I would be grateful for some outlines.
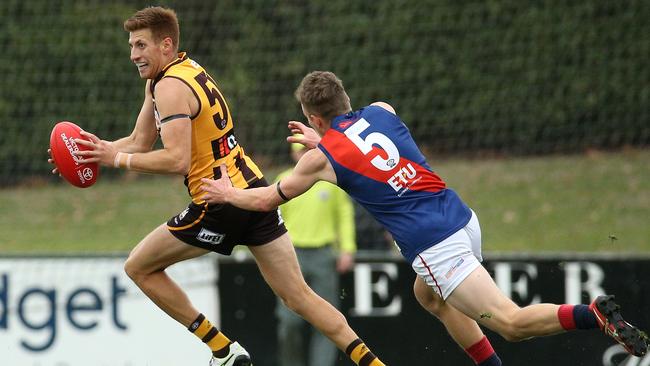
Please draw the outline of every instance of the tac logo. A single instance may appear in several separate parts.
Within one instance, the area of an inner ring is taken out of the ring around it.
[[[93,174],[92,169],[88,168],[84,168],[82,173],[84,178],[87,180],[91,180],[93,178]]]

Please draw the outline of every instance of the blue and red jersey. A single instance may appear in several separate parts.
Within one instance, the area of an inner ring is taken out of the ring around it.
[[[328,158],[336,174],[337,184],[362,206],[391,233],[404,257],[411,263],[419,253],[445,239],[465,226],[470,221],[471,211],[453,190],[449,189],[441,178],[432,171],[413,139],[408,129],[398,116],[378,106],[370,106],[334,118],[331,127],[322,138],[318,146]]]

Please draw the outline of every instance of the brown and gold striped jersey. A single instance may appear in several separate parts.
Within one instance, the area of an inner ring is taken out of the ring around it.
[[[175,78],[184,82],[193,92],[198,101],[199,107],[198,113],[190,117],[192,125],[191,158],[191,165],[185,180],[190,195],[195,203],[202,204],[199,188],[202,183],[200,178],[220,178],[219,166],[225,163],[230,178],[234,186],[240,188],[246,188],[263,177],[262,173],[252,160],[246,155],[243,148],[238,143],[234,133],[234,122],[228,106],[214,79],[199,64],[187,57],[186,53],[182,52],[176,60],[167,65],[159,75],[150,84],[152,94],[154,98],[154,111],[157,125],[160,129],[160,117],[155,106],[155,96],[154,91],[156,83],[165,78]]]

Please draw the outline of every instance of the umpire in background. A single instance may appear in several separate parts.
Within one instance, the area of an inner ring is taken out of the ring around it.
[[[281,213],[293,242],[303,275],[306,281],[314,291],[337,308],[340,306],[339,291],[339,273],[344,273],[352,269],[356,250],[354,212],[353,204],[346,193],[333,184],[321,181],[316,183],[310,190],[286,203],[281,208]],[[338,352],[336,347],[301,318],[287,309],[282,303],[278,302],[276,308],[276,314],[278,318],[278,365],[287,366],[334,366]],[[307,150],[302,144],[291,144],[291,157],[296,163]],[[280,180],[290,173],[290,169],[279,174],[275,181]],[[308,330],[310,337],[304,337]],[[303,344],[305,340],[309,341],[308,345]]]

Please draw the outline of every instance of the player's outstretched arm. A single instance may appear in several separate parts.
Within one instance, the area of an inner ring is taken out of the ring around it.
[[[230,204],[247,210],[256,211],[270,211],[282,203],[274,189],[275,186],[270,186],[243,190],[233,186],[226,167],[223,163],[220,167],[221,176],[217,179],[212,179],[202,178],[203,185],[199,188],[203,193],[200,197],[210,204]]]
[[[319,180],[324,180],[335,183],[335,176],[327,159],[321,151],[315,148],[306,153],[298,162],[292,173],[276,184],[265,187],[246,189],[235,188],[230,181],[225,166],[221,165],[221,176],[218,180],[202,179],[203,184],[200,188],[203,192],[202,199],[211,204],[230,204],[247,210],[258,211],[270,211],[292,198],[296,197],[305,192],[315,183]]]

